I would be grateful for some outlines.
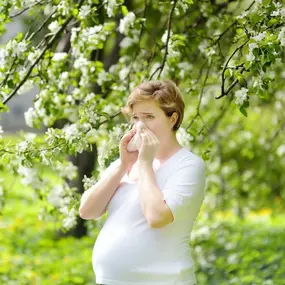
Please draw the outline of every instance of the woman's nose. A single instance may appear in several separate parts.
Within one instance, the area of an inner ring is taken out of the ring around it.
[[[138,129],[149,128],[147,126],[144,122],[140,120],[140,122],[139,120],[136,124],[136,129],[137,129],[140,128]]]

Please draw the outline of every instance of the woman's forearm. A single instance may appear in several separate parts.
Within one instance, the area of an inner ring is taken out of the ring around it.
[[[117,165],[113,170],[110,176],[102,178],[94,185],[84,192],[82,196],[79,211],[80,217],[87,220],[92,219],[96,219],[102,215],[107,205],[116,191],[122,178],[126,174],[127,170],[120,165]]]
[[[151,163],[147,163],[141,162],[139,166],[139,193],[140,201],[143,213],[147,220],[149,225],[155,224],[159,219],[161,215],[165,208],[164,197],[157,183],[154,171]]]

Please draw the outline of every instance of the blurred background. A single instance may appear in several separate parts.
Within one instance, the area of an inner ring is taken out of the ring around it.
[[[106,168],[119,156],[118,143],[129,126],[129,120],[119,111],[125,104],[131,89],[144,80],[159,79],[172,79],[179,87],[185,102],[184,120],[176,135],[180,143],[204,159],[207,173],[207,183],[205,200],[188,242],[192,248],[198,285],[258,284],[267,285],[285,285],[285,261],[284,254],[285,225],[284,204],[285,186],[284,83],[285,10],[283,1],[235,1],[231,0],[195,1],[188,0],[170,1],[126,1],[120,0],[100,1],[96,0],[16,1],[8,0],[0,2],[0,111],[0,284],[96,284],[92,266],[92,254],[93,246],[108,214],[91,221],[82,220],[78,215],[80,196],[99,179]]]

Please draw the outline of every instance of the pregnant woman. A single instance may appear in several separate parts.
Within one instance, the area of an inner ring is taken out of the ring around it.
[[[158,80],[141,83],[135,88],[128,97],[127,106],[122,109],[123,114],[130,115],[133,128],[123,136],[120,142],[120,157],[112,163],[103,174],[100,180],[82,195],[79,212],[82,219],[97,219],[108,210],[108,215],[94,245],[92,263],[97,283],[107,285],[196,285],[195,271],[189,241],[193,225],[199,212],[204,199],[206,182],[204,161],[200,157],[178,143],[176,133],[183,120],[185,104],[177,86],[170,80]]]

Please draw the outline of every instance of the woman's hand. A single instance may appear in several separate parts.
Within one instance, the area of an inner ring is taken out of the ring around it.
[[[138,151],[130,152],[127,150],[127,146],[130,141],[135,134],[136,132],[136,127],[134,126],[132,130],[126,133],[122,138],[120,142],[120,147],[119,145],[120,153],[120,157],[121,165],[124,169],[124,170],[128,172],[132,167],[137,160],[139,152]]]
[[[142,143],[141,147],[139,151],[138,159],[140,163],[149,163],[152,165],[157,151],[160,144],[159,140],[158,139],[154,134],[152,131],[147,128],[144,127],[140,133],[142,139]]]

